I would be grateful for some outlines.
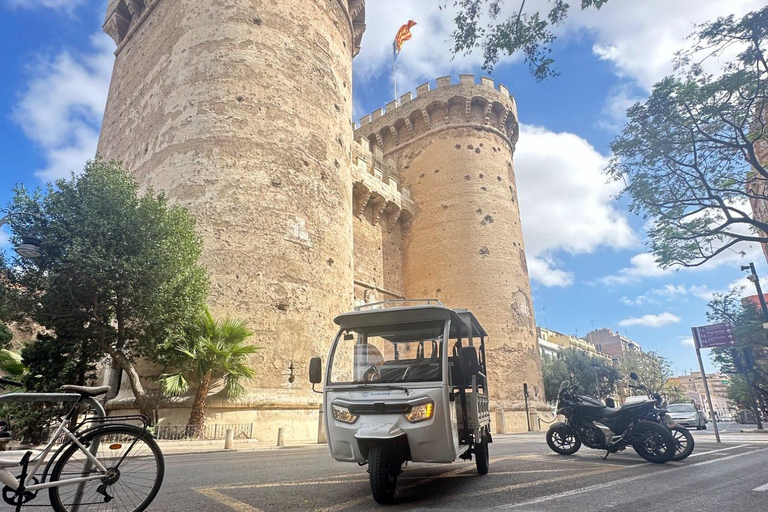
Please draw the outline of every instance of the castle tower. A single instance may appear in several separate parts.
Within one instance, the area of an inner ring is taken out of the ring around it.
[[[394,158],[403,186],[410,190],[414,213],[404,238],[403,275],[405,294],[408,298],[436,297],[450,307],[466,307],[473,311],[489,333],[488,351],[490,390],[497,406],[520,411],[523,405],[523,383],[528,383],[531,398],[543,402],[544,396],[530,287],[525,255],[512,159],[518,136],[517,104],[502,84],[496,90],[492,80],[483,77],[477,86],[472,75],[461,75],[459,84],[451,84],[450,77],[437,78],[437,89],[431,90],[428,83],[418,87],[415,99],[410,93],[387,105],[386,113],[381,109],[363,119],[355,136],[382,151],[384,158]],[[507,415],[507,430],[526,428],[525,414]]]
[[[258,421],[266,430],[281,417],[282,424],[308,429],[304,432],[285,432],[289,438],[310,438],[316,434],[317,397],[310,392],[306,377],[309,357],[326,352],[334,330],[332,317],[353,306],[352,162],[352,58],[358,51],[364,29],[364,0],[282,0],[274,2],[235,0],[208,2],[197,0],[110,0],[104,29],[117,43],[115,66],[97,152],[104,158],[122,160],[143,186],[165,191],[173,201],[187,207],[196,217],[204,243],[203,262],[212,281],[210,303],[215,314],[245,318],[256,333],[252,343],[264,348],[256,355],[258,377],[237,407],[249,415],[238,419],[229,411],[225,422]],[[211,414],[225,413],[225,401],[212,400],[208,408]],[[168,421],[179,424],[187,420],[189,403]]]

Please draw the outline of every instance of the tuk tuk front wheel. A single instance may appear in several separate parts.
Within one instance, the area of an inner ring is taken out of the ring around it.
[[[488,473],[489,469],[489,459],[488,436],[484,431],[481,438],[475,445],[474,452],[475,454],[477,470],[480,475],[484,475]]]
[[[387,504],[392,502],[394,496],[401,464],[395,449],[390,443],[376,443],[370,447],[368,460],[370,484],[373,497],[376,502],[380,504]]]

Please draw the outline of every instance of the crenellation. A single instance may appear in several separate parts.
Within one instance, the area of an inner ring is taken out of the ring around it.
[[[401,95],[400,100],[400,104],[403,105],[410,103],[412,99],[412,91],[411,93],[410,91],[405,94]]]
[[[482,76],[478,85],[473,75],[463,74],[457,84],[451,83],[451,78],[446,76],[437,79],[437,88],[429,89],[429,82],[418,87],[416,97],[405,103],[389,102],[384,109],[380,109],[361,119],[361,124],[356,133],[373,141],[386,152],[409,142],[431,130],[441,129],[456,123],[470,125],[475,124],[500,131],[506,138],[511,148],[515,145],[518,132],[516,106],[506,87],[500,84],[497,90],[493,80]],[[420,113],[423,124],[414,122],[413,115]],[[463,108],[461,114],[456,107],[460,104]]]

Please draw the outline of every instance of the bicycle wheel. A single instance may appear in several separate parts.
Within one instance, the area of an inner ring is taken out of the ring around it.
[[[127,425],[108,425],[86,432],[80,440],[87,449],[98,441],[96,457],[109,471],[103,478],[80,484],[67,484],[66,480],[100,473],[77,446],[71,443],[63,452],[52,471],[50,481],[60,481],[60,486],[50,488],[50,500],[53,508],[58,512],[77,510],[82,512],[107,510],[112,511],[139,512],[145,510],[159,492],[164,476],[164,461],[160,448],[149,433],[138,427]]]

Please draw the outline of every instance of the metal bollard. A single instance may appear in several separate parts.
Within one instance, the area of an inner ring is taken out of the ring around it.
[[[233,445],[234,437],[234,430],[232,429],[226,429],[225,436],[224,450],[225,449],[232,449]]]
[[[278,428],[277,446],[279,447],[283,447],[284,445],[283,430],[285,429],[281,428]]]
[[[320,444],[327,444],[327,438],[325,429],[324,418],[324,411],[323,406],[321,403],[319,410],[318,430],[317,443]]]

